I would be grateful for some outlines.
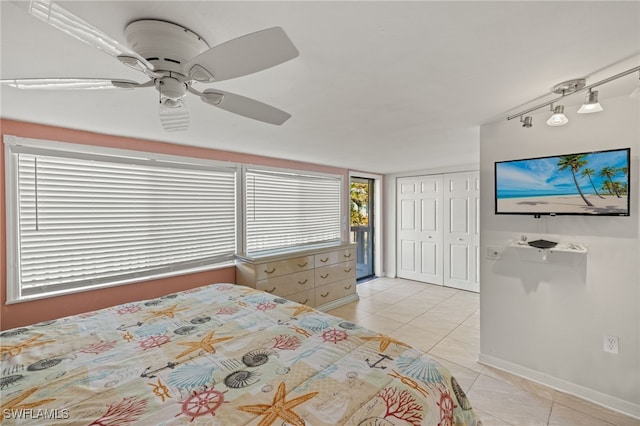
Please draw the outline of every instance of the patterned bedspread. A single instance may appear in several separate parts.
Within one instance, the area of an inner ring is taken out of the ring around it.
[[[463,391],[449,371],[421,352],[400,341],[296,303],[245,287],[228,284],[216,284],[155,299],[121,305],[98,311],[1,332],[1,420],[3,424],[109,425],[120,426],[133,424],[152,425],[186,424],[197,425],[409,425],[481,425]]]

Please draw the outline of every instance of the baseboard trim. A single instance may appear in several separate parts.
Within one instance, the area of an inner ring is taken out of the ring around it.
[[[327,312],[349,303],[359,300],[359,297],[357,293],[352,294],[344,297],[322,305],[315,307],[316,310],[324,312]]]
[[[490,367],[495,368],[551,388],[556,390],[585,400],[608,409],[618,412],[636,419],[640,419],[640,405],[629,402],[555,377],[488,355],[480,353],[478,359],[479,363]]]

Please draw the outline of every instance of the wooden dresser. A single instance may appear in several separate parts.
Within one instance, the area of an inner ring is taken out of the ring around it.
[[[323,311],[327,311],[344,304],[349,303],[358,299],[356,288],[356,252],[355,243],[346,243],[316,248],[266,256],[236,256],[236,283],[268,292]]]

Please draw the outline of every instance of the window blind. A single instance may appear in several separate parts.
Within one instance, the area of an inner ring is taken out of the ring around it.
[[[69,155],[48,153],[42,154],[19,151],[17,160],[19,277],[21,297],[123,281],[198,267],[232,259],[236,244],[236,168],[205,167],[199,164],[157,162],[123,157],[110,159],[88,154]]]
[[[342,180],[340,176],[310,174],[252,168],[245,169],[246,249],[248,253],[340,240],[341,234],[340,217]]]

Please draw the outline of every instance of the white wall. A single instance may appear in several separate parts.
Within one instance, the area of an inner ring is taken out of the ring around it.
[[[480,127],[481,210],[481,253],[485,253],[488,246],[505,247],[510,239],[517,239],[522,234],[547,236],[552,239],[585,243],[589,250],[587,256],[569,255],[557,262],[548,264],[523,261],[515,248],[506,248],[500,260],[482,259],[480,300],[481,320],[481,361],[635,416],[640,418],[640,214],[639,205],[640,103],[625,96],[599,100],[605,109],[601,114],[576,115],[577,106],[564,109],[570,121],[565,127],[553,128],[546,125],[547,111],[534,115],[534,126],[529,129],[522,128],[517,120],[497,122]],[[531,216],[494,215],[494,161],[618,148],[631,146],[631,217],[613,217],[557,216],[535,219]],[[619,336],[620,352],[616,355],[603,352],[604,335]]]

